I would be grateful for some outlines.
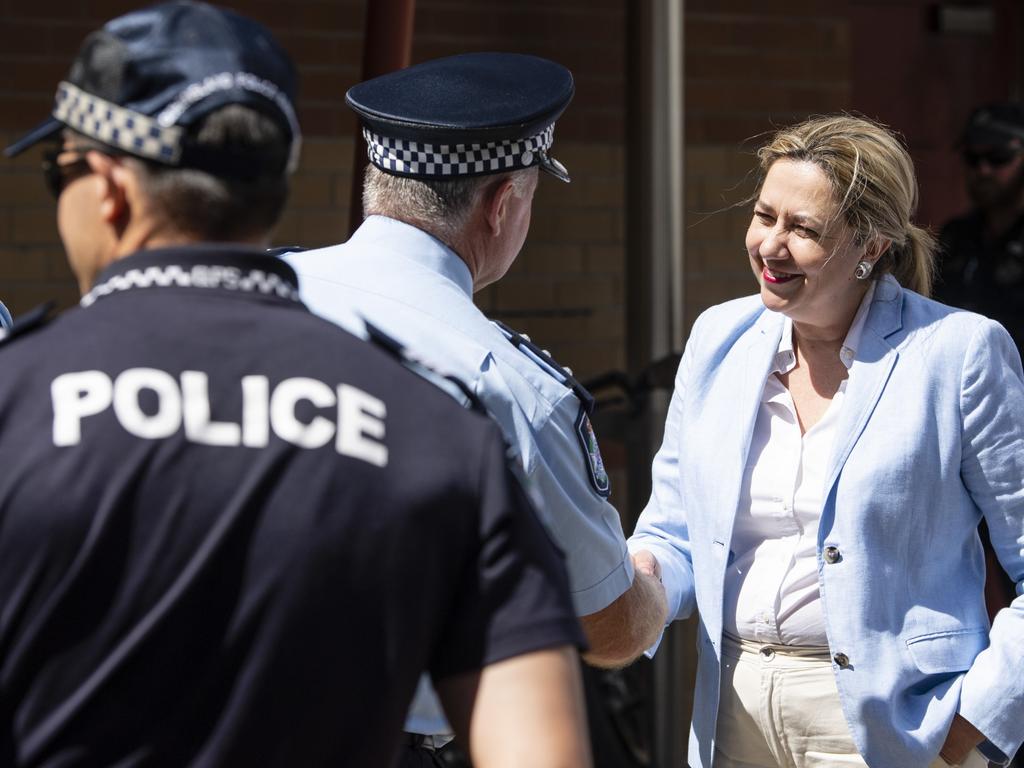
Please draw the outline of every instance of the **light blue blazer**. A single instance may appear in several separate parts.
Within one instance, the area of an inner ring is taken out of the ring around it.
[[[1003,762],[1019,748],[1024,736],[1024,382],[1019,355],[1004,328],[989,319],[950,308],[901,288],[892,277],[880,277],[849,378],[826,484],[818,534],[819,583],[830,650],[849,657],[848,667],[833,666],[845,716],[860,753],[875,768],[925,768],[936,756],[957,710],[989,738],[981,750]],[[630,550],[650,549],[662,564],[671,620],[699,611],[698,670],[689,753],[692,768],[711,767],[719,697],[723,583],[744,469],[763,386],[779,344],[784,320],[754,296],[719,305],[702,314],[693,328],[677,376],[662,446],[653,464],[653,494],[630,541]],[[976,526],[984,514],[1000,562],[1016,583],[1017,599],[989,625],[983,599],[984,561]],[[827,565],[821,553],[829,545],[841,550],[838,562]]]

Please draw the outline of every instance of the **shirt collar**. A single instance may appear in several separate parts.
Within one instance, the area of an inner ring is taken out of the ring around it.
[[[874,295],[876,282],[872,280],[858,308],[839,353],[840,360],[848,370],[852,367],[862,335],[870,306]],[[796,361],[792,338],[792,320],[785,316],[782,334],[774,361],[773,372],[782,373],[787,373],[795,367]]]
[[[437,238],[414,226],[392,218],[380,215],[370,215],[365,220],[348,242],[371,250],[376,245],[415,262],[455,283],[462,292],[471,298],[473,293],[473,281],[469,268],[459,255]],[[394,248],[395,241],[401,241],[401,248]]]
[[[876,281],[872,280],[858,308],[840,351],[840,358],[847,370],[851,367],[856,356],[869,310],[875,291]]]
[[[289,265],[254,247],[237,244],[202,243],[192,245],[144,250],[114,261],[101,272],[92,288],[79,302],[84,308],[109,295],[122,292],[168,288],[229,292],[237,295],[258,298],[275,298],[299,302],[297,276]]]

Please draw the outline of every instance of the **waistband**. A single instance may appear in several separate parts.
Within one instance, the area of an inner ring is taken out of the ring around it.
[[[831,665],[832,661],[829,646],[796,646],[781,644],[766,643],[739,638],[727,633],[723,633],[722,644],[722,653],[735,659],[740,659],[746,656],[748,660],[768,661],[778,659],[793,663],[823,663]]]

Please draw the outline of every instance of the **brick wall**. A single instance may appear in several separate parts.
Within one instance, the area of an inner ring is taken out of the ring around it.
[[[623,265],[624,261],[623,208],[625,0],[569,0],[555,4],[496,0],[421,0],[417,4],[413,61],[473,50],[506,50],[542,55],[562,61],[577,74],[577,96],[557,128],[554,154],[570,168],[574,183],[566,186],[546,176],[539,186],[531,235],[522,255],[504,281],[477,297],[484,309],[534,337],[582,375],[624,365]],[[224,4],[266,23],[294,56],[302,77],[298,113],[305,132],[303,160],[294,180],[291,201],[274,238],[277,244],[323,245],[346,238],[353,162],[353,118],[342,102],[345,91],[360,78],[365,0],[225,0]],[[117,0],[52,0],[36,6],[0,0],[0,65],[9,76],[0,84],[0,139],[7,141],[38,122],[49,110],[54,89],[82,38],[105,20],[142,4]],[[67,307],[78,295],[63,258],[54,223],[54,203],[45,195],[38,171],[37,151],[15,161],[0,161],[0,296],[16,314],[52,297]]]
[[[757,0],[686,0],[685,36],[686,146],[685,188],[686,192],[685,229],[687,328],[702,310],[716,303],[757,291],[742,242],[749,219],[749,206],[739,204],[753,192],[754,151],[769,131],[816,113],[850,109],[851,71],[850,24],[845,0],[825,3],[814,0],[783,0],[767,5]]]

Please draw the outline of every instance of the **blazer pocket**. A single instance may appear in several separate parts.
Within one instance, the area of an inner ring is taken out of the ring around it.
[[[931,633],[910,638],[906,642],[915,663],[919,670],[926,674],[936,674],[965,671],[970,668],[976,656],[989,645],[989,632],[987,628],[969,628],[944,632]]]

